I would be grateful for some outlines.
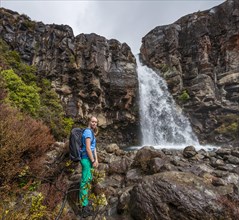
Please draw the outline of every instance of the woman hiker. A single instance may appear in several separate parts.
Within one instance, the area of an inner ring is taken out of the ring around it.
[[[88,126],[84,131],[82,135],[82,144],[81,157],[82,175],[80,185],[80,191],[79,196],[80,200],[80,204],[82,208],[82,214],[81,212],[82,217],[86,217],[92,215],[92,212],[89,206],[88,196],[89,184],[91,184],[92,178],[92,167],[97,169],[98,165],[98,161],[96,149],[96,140],[95,136],[98,132],[97,125],[98,122],[96,117],[93,116],[89,118],[88,122]]]

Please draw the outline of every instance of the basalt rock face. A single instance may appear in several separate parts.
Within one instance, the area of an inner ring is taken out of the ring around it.
[[[179,105],[181,105],[191,120],[194,130],[198,135],[201,142],[222,143],[231,143],[237,145],[239,137],[239,120],[238,116],[239,110],[239,34],[239,1],[228,0],[222,4],[209,10],[197,12],[183,17],[171,25],[159,26],[152,30],[142,39],[141,56],[143,63],[156,70],[167,82],[170,91]]]
[[[36,22],[32,21],[26,16],[4,9],[0,9],[0,37],[9,44],[12,50],[18,51],[24,61],[30,65],[35,65],[37,68],[37,74],[50,80],[54,89],[58,94],[62,101],[66,114],[78,120],[82,123],[85,123],[85,118],[90,115],[94,115],[98,116],[101,133],[98,139],[98,143],[111,142],[130,144],[136,141],[137,132],[138,110],[136,106],[138,85],[136,70],[136,61],[129,47],[126,43],[122,44],[114,39],[108,40],[101,36],[94,34],[81,34],[75,37],[71,28],[66,25],[46,25],[41,22]]]

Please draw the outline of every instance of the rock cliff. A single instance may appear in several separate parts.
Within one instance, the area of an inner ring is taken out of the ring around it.
[[[173,24],[162,26],[158,26],[151,31],[142,39],[141,56],[143,63],[156,70],[167,81],[168,87],[179,105],[181,105],[191,120],[194,130],[197,134],[202,142],[216,143],[221,144],[229,142],[236,145],[239,138],[239,119],[238,115],[239,111],[239,52],[238,48],[239,44],[239,0],[228,0],[222,4],[209,10],[196,12],[185,16],[181,18]]]
[[[22,58],[26,63],[37,67],[37,74],[50,80],[54,89],[60,97],[67,116],[71,116],[82,124],[86,122],[86,117],[90,115],[94,115],[98,116],[101,133],[98,139],[99,143],[116,142],[121,145],[131,144],[136,142],[138,117],[138,108],[136,107],[138,84],[136,70],[136,62],[129,46],[125,43],[121,43],[114,39],[108,40],[101,36],[94,34],[80,34],[75,37],[71,28],[67,25],[45,24],[33,21],[28,17],[6,9],[0,8],[0,37],[10,45],[11,49],[19,52]]]

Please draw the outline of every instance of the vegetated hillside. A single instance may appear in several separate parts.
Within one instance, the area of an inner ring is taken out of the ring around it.
[[[60,98],[66,117],[70,117],[76,122],[82,126],[86,124],[88,115],[95,115],[99,118],[100,132],[98,139],[98,143],[102,145],[109,142],[117,142],[121,146],[133,144],[137,144],[138,140],[138,115],[137,96],[138,86],[136,70],[136,61],[129,47],[126,43],[121,43],[114,39],[109,40],[96,34],[81,34],[75,37],[70,27],[66,25],[46,25],[41,22],[35,22],[25,15],[20,15],[15,12],[1,8],[0,11],[0,36],[9,46],[11,50],[18,51],[21,59],[30,66],[35,65],[38,79],[47,79],[54,90]]]
[[[97,116],[100,122],[100,135],[97,142],[104,144],[113,141],[123,144],[129,144],[137,141],[137,123],[138,111],[136,107],[137,78],[135,69],[136,65],[135,60],[127,44],[122,44],[116,40],[108,40],[95,34],[74,36],[70,27],[58,25],[45,25],[40,22],[31,21],[27,16],[1,8],[0,13],[0,99],[0,124],[1,128],[0,135],[0,167],[2,171],[0,177],[1,198],[0,207],[1,217],[5,219],[54,219],[60,212],[61,205],[68,187],[70,187],[68,177],[76,169],[76,173],[80,173],[79,169],[70,163],[67,156],[68,146],[57,142],[53,145],[55,139],[59,141],[66,139],[73,124],[80,126],[85,126],[87,117],[93,114]],[[61,218],[72,219],[71,213],[61,213]],[[104,199],[96,197],[96,201],[102,203]],[[74,180],[78,182],[79,176]]]

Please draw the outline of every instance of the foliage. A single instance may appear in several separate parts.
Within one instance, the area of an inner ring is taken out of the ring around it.
[[[4,99],[5,99],[7,95],[7,91],[5,82],[2,76],[0,74],[0,103],[2,103]]]
[[[159,68],[162,73],[164,73],[170,70],[169,66],[167,64],[163,63],[161,64],[159,64]]]
[[[44,214],[45,209],[46,211],[46,206],[42,205],[43,197],[43,196],[40,192],[38,195],[34,196],[32,196],[31,206],[30,211],[30,218],[28,219],[40,219]]]
[[[84,187],[88,188],[89,192],[89,199],[92,201],[92,205],[95,211],[100,211],[100,209],[108,204],[106,198],[105,194],[102,192],[98,193],[94,191],[98,191],[94,189],[97,188],[97,185],[104,181],[105,177],[105,173],[104,171],[100,171],[96,169],[92,169],[93,180],[92,181],[90,185],[90,183],[86,184],[86,186]],[[85,197],[81,198],[84,199],[84,198]]]
[[[64,111],[59,99],[55,91],[51,89],[51,85],[50,81],[46,79],[42,79],[38,84],[41,89],[40,93],[41,101],[41,107],[39,113],[39,118],[40,118],[50,127],[55,138],[59,140],[64,139],[69,134],[71,129],[74,122],[72,118],[68,118],[64,116]]]
[[[29,20],[25,20],[24,22],[25,26],[27,26],[30,30],[34,30],[36,26],[36,23],[33,21]]]
[[[52,219],[57,213],[67,187],[67,180],[57,177],[62,171],[59,164],[54,164],[57,169],[57,173],[51,169],[47,170],[42,167],[46,161],[46,152],[54,141],[52,134],[60,140],[64,139],[68,135],[73,124],[73,120],[66,117],[59,97],[53,89],[49,80],[41,78],[37,73],[36,67],[22,62],[20,54],[16,51],[12,51],[4,41],[0,37],[0,170],[0,189],[1,187],[0,195],[2,200],[0,202],[0,219]],[[30,20],[23,23],[30,28],[34,28]]]
[[[235,138],[238,138],[239,132],[239,116],[235,114],[228,114],[226,115],[221,115],[217,117],[218,122],[220,125],[220,126],[216,128],[216,132],[220,134],[227,134]]]
[[[33,158],[40,157],[48,148],[54,141],[54,140],[50,132],[49,128],[44,125],[40,122],[35,120],[4,104],[0,104],[0,171],[1,169],[0,178],[0,186],[7,185],[27,163],[30,163]]]
[[[60,100],[56,92],[52,89],[50,81],[41,77],[36,75],[37,70],[35,66],[30,66],[22,62],[19,53],[16,51],[11,51],[8,46],[4,41],[0,39],[0,71],[2,70],[2,75],[4,75],[5,80],[5,84],[1,83],[4,79],[2,81],[0,77],[0,90],[6,89],[4,87],[8,88],[8,99],[11,101],[12,105],[17,107],[24,112],[29,114],[35,118],[43,121],[46,125],[50,127],[52,133],[56,139],[61,140],[65,139],[68,135],[74,122],[73,122],[72,118],[65,117],[64,111]]]
[[[28,75],[29,74],[35,74],[36,70],[37,69],[33,66],[30,66],[22,62],[19,54],[17,51],[13,51],[9,49],[8,45],[0,38],[0,68],[1,66],[2,70],[9,69],[13,69],[16,74],[20,76],[21,76],[24,74]]]
[[[188,101],[190,98],[190,97],[187,91],[185,90],[182,91],[184,92],[180,93],[182,94],[178,96],[178,99],[184,102]]]
[[[26,193],[20,203],[18,201],[18,207],[14,206],[11,202],[5,201],[4,200],[4,204],[0,202],[0,211],[2,219],[10,220],[14,219],[23,220],[27,219],[32,220],[39,220],[43,218],[41,217],[46,217],[43,219],[49,219],[50,213],[46,213],[46,206],[43,205],[44,196],[40,193],[33,193],[35,194],[30,193]]]
[[[228,124],[229,123],[223,124],[219,127],[215,130],[220,134],[230,134],[235,137],[237,136],[239,131],[239,127],[238,122],[235,122]]]
[[[21,110],[32,115],[36,115],[40,107],[40,96],[39,96],[37,87],[33,86],[26,85],[19,76],[15,74],[13,70],[12,69],[10,70],[5,70],[1,72],[0,73],[1,75],[4,79],[6,83],[6,86],[8,90],[8,100],[13,104],[11,105],[15,106]]]

